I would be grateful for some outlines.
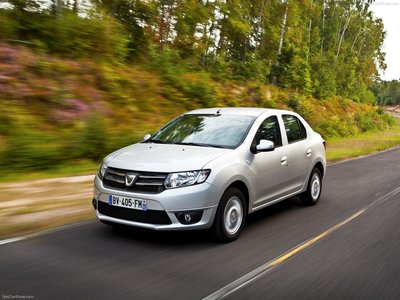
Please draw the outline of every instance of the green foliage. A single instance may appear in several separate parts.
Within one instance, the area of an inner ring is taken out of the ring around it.
[[[374,111],[372,112],[361,112],[356,114],[355,116],[355,120],[358,124],[358,126],[361,130],[362,132],[373,131],[378,131],[386,129],[390,126],[394,124],[394,121],[392,117],[384,115],[381,115]]]
[[[356,88],[354,97],[352,98],[355,100],[362,103],[368,103],[373,105],[377,102],[373,92],[370,91],[365,84],[361,83],[359,83],[359,84]]]
[[[165,81],[170,82],[183,76],[174,76],[175,71],[182,71],[182,66],[189,65],[191,70],[211,71],[213,77],[219,80],[253,80],[264,82],[270,79],[280,86],[323,99],[338,95],[360,102],[374,103],[373,95],[367,91],[371,79],[377,72],[376,63],[384,69],[384,54],[381,49],[385,34],[382,21],[374,18],[370,10],[371,1],[367,0],[338,2],[334,1],[226,1],[164,0],[144,1],[114,0],[110,1],[94,0],[89,8],[77,2],[73,5],[66,1],[53,2],[52,6],[46,8],[41,0],[29,1],[22,0],[2,2],[15,4],[13,8],[0,10],[0,26],[6,28],[0,35],[14,37],[34,44],[44,52],[48,51],[70,57],[91,57],[119,62],[127,57],[130,61],[146,61],[163,69]],[[192,97],[184,82],[170,83],[175,95],[185,98]],[[199,102],[204,103],[210,100],[206,97]],[[155,56],[154,49],[158,52]]]
[[[314,95],[321,99],[325,99],[336,95],[336,72],[335,59],[333,58],[328,59],[324,58],[319,56],[314,57],[313,62],[313,73],[311,74],[313,82],[314,88]]]
[[[104,122],[104,117],[92,114],[86,118],[85,122],[85,126],[78,138],[75,151],[77,157],[90,159],[94,161],[99,161],[103,156],[107,154],[107,149],[106,144],[108,135],[106,130],[106,126]]]
[[[180,101],[188,104],[193,103],[205,107],[209,107],[215,105],[215,92],[210,80],[210,76],[205,72],[191,72],[190,65],[186,64],[179,59],[179,53],[171,49],[164,49],[164,51],[159,51],[154,47],[150,47],[151,55],[151,67],[155,70],[160,73],[161,77],[165,83],[177,91],[182,96],[180,96],[175,93],[171,95],[166,95],[167,97],[172,96],[170,100],[180,100]],[[180,99],[174,99],[177,95]]]
[[[15,31],[16,25],[16,23],[13,18],[11,18],[8,14],[4,13],[0,8],[0,42],[1,40],[10,39],[14,39],[16,35]]]
[[[353,117],[348,117],[332,116],[331,118],[324,120],[316,126],[316,130],[325,138],[330,137],[342,137],[352,135],[358,133],[360,130],[354,122]]]
[[[310,72],[310,67],[308,63],[305,59],[298,55],[296,55],[288,71],[288,81],[287,85],[289,88],[293,88],[307,94],[312,94],[312,82]]]
[[[13,168],[13,172],[29,170],[39,170],[48,169],[62,162],[62,154],[59,150],[59,145],[53,137],[46,134],[47,133],[40,132],[31,128],[19,128],[13,127],[13,134],[7,138],[7,145],[4,151],[1,154],[0,166],[4,167],[8,166]]]
[[[216,106],[251,106],[288,108],[298,112],[308,120],[316,130],[326,137],[345,136],[365,131],[382,130],[393,124],[393,118],[389,117],[383,110],[366,104],[358,104],[351,100],[335,97],[324,100],[316,100],[310,96],[266,85],[257,80],[237,82],[232,79],[227,80],[223,83],[211,78],[209,73],[195,70],[186,62],[179,60],[179,54],[171,51],[166,58],[166,51],[154,51],[154,62],[151,71],[133,66],[114,65],[107,62],[95,62],[55,58],[44,54],[37,55],[30,51],[8,46],[0,49],[4,58],[2,62],[3,79],[0,94],[0,145],[1,167],[7,168],[13,167],[16,171],[39,170],[67,165],[81,161],[98,162],[107,153],[140,140],[145,133],[153,132],[171,118],[185,111],[201,107]],[[22,89],[14,89],[19,85]]]
[[[316,126],[316,130],[325,137],[343,137],[356,134],[362,132],[372,132],[383,131],[387,129],[395,124],[395,119],[378,109],[376,110],[361,111],[351,115],[347,115],[333,116],[329,119],[325,119]]]
[[[247,59],[244,61],[234,61],[230,63],[230,70],[232,70],[232,75],[231,75],[233,79],[242,80],[247,80],[250,78],[257,81],[261,82],[265,81],[266,74],[268,74],[269,70],[267,65],[265,61],[260,60],[256,59]]]
[[[121,61],[127,56],[128,50],[127,46],[128,39],[122,25],[109,16],[102,19],[90,18],[82,18],[72,13],[66,12],[61,16],[55,19],[53,16],[27,11],[23,11],[16,14],[6,11],[0,12],[0,26],[4,21],[7,29],[0,32],[0,38],[4,35],[12,35],[21,40],[24,45],[32,45],[41,50],[60,54],[64,56],[77,58],[84,57],[91,57],[105,59],[115,61]]]
[[[377,100],[378,104],[383,105],[396,105],[400,104],[400,81],[398,80],[394,80],[390,81],[377,81],[372,84],[371,89]]]
[[[124,59],[128,51],[127,46],[128,41],[123,32],[120,25],[111,19],[107,20],[87,19],[80,18],[73,14],[64,14],[60,19],[50,21],[54,27],[54,32],[46,36],[44,40],[48,41],[48,46],[50,51],[62,54],[66,56],[81,57],[95,57],[120,60]]]
[[[300,99],[299,99],[298,95],[294,94],[291,94],[289,97],[289,101],[288,103],[289,107],[295,111],[298,111]]]

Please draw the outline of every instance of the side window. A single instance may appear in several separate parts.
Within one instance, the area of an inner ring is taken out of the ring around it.
[[[297,117],[290,115],[284,115],[282,116],[288,140],[288,143],[291,143],[305,139],[306,139],[307,136],[305,127]]]
[[[280,129],[277,117],[276,116],[272,116],[263,121],[263,122],[258,129],[255,137],[255,141],[256,145],[258,144],[261,139],[273,141],[276,147],[282,146],[282,142]]]

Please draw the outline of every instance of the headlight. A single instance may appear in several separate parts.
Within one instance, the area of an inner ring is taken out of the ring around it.
[[[211,171],[211,170],[207,169],[205,170],[191,171],[175,173],[172,173],[168,175],[165,181],[165,186],[168,190],[169,189],[197,184],[203,183],[208,177]]]
[[[99,166],[97,174],[100,179],[102,180],[104,176],[107,169],[108,165],[103,162],[99,165]]]

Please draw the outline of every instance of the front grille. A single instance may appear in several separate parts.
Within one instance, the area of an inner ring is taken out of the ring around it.
[[[168,173],[143,172],[139,171],[131,171],[127,170],[108,167],[103,180],[104,185],[107,187],[125,191],[132,191],[148,193],[160,193],[165,190],[164,183],[166,176],[167,178]],[[133,186],[126,186],[125,181],[125,177],[128,172],[137,175],[137,177],[132,185]]]
[[[98,211],[102,214],[107,216],[125,220],[137,222],[151,224],[166,225],[173,224],[165,211],[149,210],[145,211],[130,209],[114,206],[109,205],[109,204],[104,202],[98,201]]]

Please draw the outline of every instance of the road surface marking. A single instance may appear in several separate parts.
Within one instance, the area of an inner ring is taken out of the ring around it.
[[[203,299],[204,300],[210,300],[221,299],[248,285],[273,269],[298,253],[308,248],[320,240],[329,235],[363,214],[369,209],[385,202],[400,192],[400,187],[398,187],[394,190],[387,193],[374,201],[348,218],[341,222],[315,237],[312,238],[296,246],[287,252],[268,262],[248,273]]]
[[[76,223],[66,225],[54,228],[53,228],[38,232],[17,237],[1,240],[0,241],[0,245],[2,245],[16,242],[36,237],[41,236],[46,234],[73,228],[88,224],[94,222],[91,220],[87,220],[89,221],[83,221]]]

